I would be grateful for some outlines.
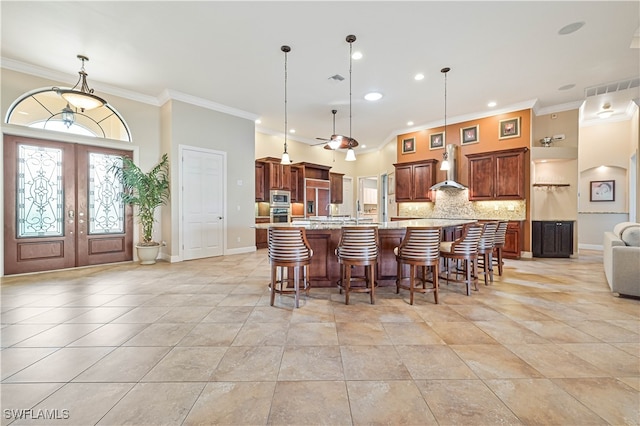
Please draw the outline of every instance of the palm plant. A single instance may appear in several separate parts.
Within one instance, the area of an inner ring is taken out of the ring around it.
[[[122,166],[114,165],[112,169],[123,185],[122,202],[138,207],[138,218],[142,228],[142,246],[158,245],[152,241],[152,233],[155,220],[154,214],[156,208],[167,203],[170,197],[169,170],[168,154],[164,153],[160,162],[146,174],[135,164],[131,158],[122,156]]]

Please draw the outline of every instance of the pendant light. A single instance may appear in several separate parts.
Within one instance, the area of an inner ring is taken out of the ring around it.
[[[85,72],[84,63],[90,59],[83,55],[77,55],[77,58],[81,60],[82,64],[79,74],[79,78],[75,86],[70,89],[66,89],[54,88],[60,96],[62,96],[68,103],[81,110],[82,112],[100,107],[106,104],[105,100],[93,94],[94,90],[89,88],[86,78],[89,75]],[[79,87],[79,91],[75,89]]]
[[[355,150],[354,152],[353,146],[357,146],[357,142],[352,138],[352,45],[356,40],[356,35],[347,35],[346,40],[349,44],[349,85],[349,147],[346,154],[345,161],[355,161],[356,159]]]
[[[285,61],[284,62],[284,151],[282,155],[281,164],[286,165],[290,165],[291,161],[289,155],[287,151],[288,117],[287,116],[287,55],[291,50],[290,46],[285,45],[281,46],[281,51],[284,52]]]
[[[443,154],[443,161],[440,170],[447,171],[450,169],[450,165],[447,152],[446,145],[447,115],[447,74],[450,70],[449,66],[441,69],[441,73],[443,73],[445,82],[444,87],[444,125],[443,142],[443,146],[445,150]]]
[[[67,129],[71,127],[75,121],[75,114],[73,110],[71,109],[69,104],[67,103],[66,107],[61,111],[61,117],[64,124],[67,128]]]

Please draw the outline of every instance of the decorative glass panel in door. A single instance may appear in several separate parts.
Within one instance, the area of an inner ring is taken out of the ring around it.
[[[120,180],[116,179],[112,169],[114,165],[119,167],[123,166],[121,156],[91,152],[89,156],[89,169],[88,208],[89,234],[100,234],[121,233],[125,232],[124,221],[125,206],[122,201],[121,194],[123,190],[123,186]]]

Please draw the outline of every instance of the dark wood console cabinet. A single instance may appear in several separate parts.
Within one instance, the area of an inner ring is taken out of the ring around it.
[[[534,257],[567,258],[573,254],[573,221],[532,221],[532,248]]]

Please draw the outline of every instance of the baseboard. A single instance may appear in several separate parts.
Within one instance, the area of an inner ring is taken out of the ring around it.
[[[224,255],[231,255],[249,253],[254,252],[257,250],[255,246],[251,246],[247,247],[244,247],[231,249],[227,249]]]
[[[599,251],[603,251],[603,245],[585,244],[578,244],[578,249],[593,250]]]
[[[533,256],[532,252],[522,251],[521,254],[521,258],[525,258],[529,259],[533,258]]]

